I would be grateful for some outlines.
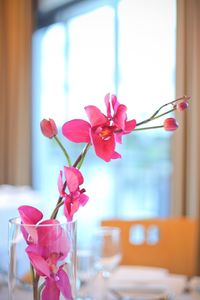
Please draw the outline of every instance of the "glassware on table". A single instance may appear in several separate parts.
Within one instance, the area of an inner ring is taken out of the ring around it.
[[[102,277],[104,280],[105,289],[104,290],[104,295],[103,299],[105,300],[107,297],[107,283],[112,271],[118,266],[121,260],[121,232],[119,228],[115,227],[111,227],[101,226],[94,232],[93,237],[92,248],[95,255],[95,265],[97,270],[101,273]]]
[[[95,275],[94,260],[94,255],[93,255],[91,250],[87,249],[79,249],[77,252],[77,276],[79,285],[78,290],[78,296],[77,300],[88,300],[92,299],[90,288],[90,284]]]
[[[40,223],[36,225],[30,224],[22,224],[20,218],[14,218],[9,221],[9,271],[8,280],[9,294],[8,299],[11,300],[25,299],[30,300],[41,300],[43,292],[45,293],[47,298],[47,292],[52,294],[52,291],[58,294],[59,299],[76,299],[76,221],[68,222],[64,219],[64,221],[59,223],[45,224]],[[35,264],[32,267],[27,253],[31,253],[31,258]],[[49,289],[44,289],[48,285]],[[66,289],[62,289],[64,285]],[[48,272],[50,277],[47,276]]]

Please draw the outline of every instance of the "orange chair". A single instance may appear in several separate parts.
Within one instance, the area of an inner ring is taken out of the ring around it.
[[[158,267],[167,268],[171,273],[183,274],[191,276],[196,274],[197,262],[197,242],[198,237],[197,226],[197,220],[188,218],[170,218],[166,219],[157,219],[135,220],[130,221],[121,219],[105,220],[101,221],[101,225],[106,226],[113,226],[121,228],[122,240],[122,259],[121,264],[130,265],[138,265]]]

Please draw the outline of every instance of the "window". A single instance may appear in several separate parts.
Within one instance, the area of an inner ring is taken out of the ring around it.
[[[64,121],[76,118],[83,118],[87,120],[84,110],[84,106],[92,104],[104,109],[103,98],[107,92],[113,92],[117,94],[120,102],[127,105],[129,118],[135,118],[139,121],[149,116],[161,105],[175,97],[175,0],[122,0],[120,1],[91,1],[83,1],[56,14],[54,23],[35,32],[33,53],[34,65],[33,140],[33,162],[34,168],[33,175],[34,187],[42,193],[45,199],[46,214],[50,213],[55,204],[57,197],[57,175],[65,162],[56,145],[41,135],[39,125],[40,119],[52,117],[60,128]],[[118,217],[133,218],[163,216],[169,215],[170,207],[170,184],[172,169],[170,154],[171,134],[158,129],[157,131],[135,132],[128,136],[124,137],[123,143],[118,149],[123,158],[119,160],[115,160],[108,164],[96,157],[91,149],[82,170],[85,180],[85,187],[90,198],[89,203],[79,213],[79,221],[83,231],[93,226],[102,218]],[[83,145],[75,144],[63,140],[74,160],[82,149]]]

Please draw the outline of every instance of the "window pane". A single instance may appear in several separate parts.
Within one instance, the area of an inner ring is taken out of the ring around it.
[[[55,24],[44,30],[37,31],[34,38],[36,49],[34,57],[37,64],[35,81],[37,92],[34,97],[34,116],[33,120],[34,132],[33,152],[34,156],[34,186],[41,191],[48,202],[46,213],[50,212],[55,204],[57,196],[57,176],[65,161],[55,144],[41,135],[39,128],[39,119],[53,117],[59,127],[66,121],[75,118],[83,118],[87,120],[83,107],[90,104],[98,106],[105,113],[103,98],[107,92],[118,91],[119,101],[127,105],[129,118],[135,118],[139,121],[151,115],[157,107],[174,98],[175,75],[175,0],[140,0],[119,0],[118,12],[113,6],[103,6],[69,19],[64,23]],[[95,225],[101,218],[120,217],[131,218],[161,216],[169,214],[171,164],[170,155],[170,141],[171,135],[161,130],[144,132],[135,132],[123,138],[123,145],[118,145],[118,150],[122,155],[122,159],[114,160],[108,164],[96,157],[92,148],[89,152],[82,170],[85,180],[84,186],[90,198],[89,204],[79,211],[78,219],[82,233]],[[63,140],[74,161],[84,146]]]
[[[138,122],[152,115],[159,106],[174,98],[175,92],[175,0],[154,0],[150,1],[144,0],[139,1],[125,0],[121,0],[119,7],[119,65],[120,79],[118,89],[119,99],[126,99],[129,111],[129,115],[133,115]],[[161,129],[155,131],[135,132],[126,138],[125,160],[120,166],[121,180],[121,188],[127,187],[123,189],[123,205],[120,214],[125,217],[139,217],[168,216],[170,207],[170,188],[171,172],[172,168],[170,156],[170,142],[171,134],[165,132]],[[148,124],[151,125],[161,125],[162,121],[158,119],[158,123]]]

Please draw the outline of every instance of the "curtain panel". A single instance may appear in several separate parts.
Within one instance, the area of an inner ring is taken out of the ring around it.
[[[9,184],[16,185],[31,184],[31,93],[31,55],[32,26],[33,22],[32,13],[33,11],[32,0],[1,0],[0,3],[0,184]]]
[[[200,0],[177,0],[177,63],[176,68],[177,98],[181,95],[190,95],[191,97],[189,108],[184,114],[177,115],[177,118],[182,118],[180,121],[180,127],[174,136],[173,151],[174,156],[173,159],[174,170],[173,177],[173,193],[172,214],[195,217],[200,217],[200,208],[199,204],[200,198],[200,186],[199,182],[200,178],[200,133],[199,126],[200,104],[200,86],[199,82],[200,74]]]
[[[174,149],[174,156],[173,193],[172,214],[193,217],[197,219],[198,229],[198,243],[196,261],[196,274],[200,275],[200,196],[200,186],[199,182],[200,178],[200,133],[199,126],[200,104],[200,86],[199,82],[200,74],[200,0],[177,0],[177,66],[176,70],[177,88],[177,98],[181,95],[190,95],[191,97],[189,108],[185,114],[181,116],[181,125],[179,129],[179,134],[174,135],[174,141],[173,145]]]

